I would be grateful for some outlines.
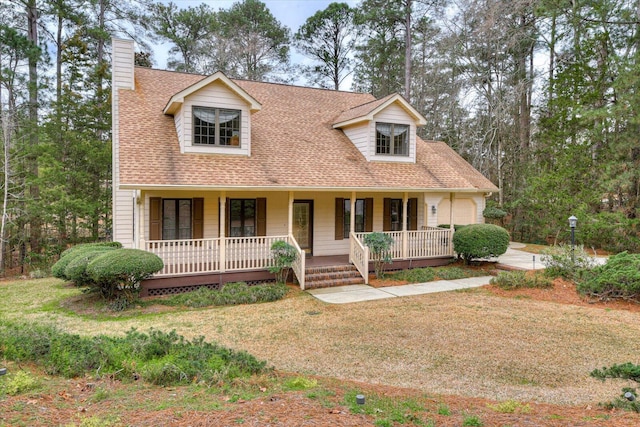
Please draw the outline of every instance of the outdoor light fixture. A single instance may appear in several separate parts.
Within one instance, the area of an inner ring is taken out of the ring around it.
[[[434,205],[432,205],[431,210],[432,214],[434,214],[435,216],[437,209],[436,211],[436,206]]]
[[[573,215],[568,218],[569,224],[571,231],[571,244],[572,258],[572,262],[575,262],[575,230],[577,223],[578,218]]]

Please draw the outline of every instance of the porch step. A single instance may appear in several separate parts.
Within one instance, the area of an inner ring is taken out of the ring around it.
[[[314,289],[330,287],[360,284],[364,284],[364,280],[354,265],[349,264],[347,265],[340,265],[316,267],[309,267],[305,269],[305,289]]]

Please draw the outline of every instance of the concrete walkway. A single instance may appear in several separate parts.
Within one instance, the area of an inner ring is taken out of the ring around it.
[[[423,294],[456,290],[483,286],[488,284],[492,276],[481,276],[455,280],[442,280],[416,284],[376,288],[366,285],[354,285],[308,290],[309,293],[323,302],[337,304],[349,303]],[[539,256],[531,253],[518,250],[518,248],[524,248],[524,244],[512,242],[504,255],[498,257],[497,263],[517,269],[531,270],[545,268],[540,261]]]

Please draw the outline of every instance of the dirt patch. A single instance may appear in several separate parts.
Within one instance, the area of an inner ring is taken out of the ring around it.
[[[577,292],[575,283],[561,278],[556,278],[553,282],[553,287],[544,289],[534,288],[528,289],[504,290],[494,285],[489,285],[484,288],[495,295],[507,298],[523,298],[541,301],[546,301],[577,306],[590,307],[614,310],[624,310],[634,312],[640,312],[640,304],[620,300],[606,301],[601,301],[584,297]]]

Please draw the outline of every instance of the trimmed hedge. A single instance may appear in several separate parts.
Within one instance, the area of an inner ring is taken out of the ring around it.
[[[85,258],[91,253],[101,253],[103,252],[117,249],[117,246],[98,243],[91,243],[89,244],[80,244],[68,249],[61,254],[59,260],[52,266],[51,270],[54,277],[64,280],[73,281],[77,280],[69,276],[67,271],[67,267],[78,259],[85,259],[85,266],[88,262]],[[78,273],[76,269],[81,268],[82,261],[78,261],[75,265],[74,269],[69,270],[69,273],[74,274],[74,277],[81,277],[76,275],[76,273],[82,275],[84,269]],[[76,283],[76,285],[83,286],[82,284]],[[112,242],[116,243],[121,246],[119,242]]]
[[[106,242],[102,243],[83,244],[72,247],[61,254],[61,258],[52,267],[52,273],[55,277],[73,282],[76,286],[85,287],[92,292],[98,292],[106,299],[121,299],[129,302],[135,299],[139,290],[139,283],[164,267],[163,262],[158,256],[145,251],[134,249],[123,249],[119,242]]]
[[[103,296],[110,299],[120,294],[130,301],[139,290],[139,283],[164,267],[163,261],[157,255],[138,249],[119,249],[112,251],[108,251],[91,260],[88,264],[86,271],[88,275],[99,288]]]
[[[71,254],[80,249],[90,247],[106,247],[110,248],[119,249],[123,247],[120,242],[114,241],[116,242],[99,242],[79,244],[67,249],[60,254],[60,259],[64,258],[68,255]]]
[[[92,282],[91,278],[87,275],[86,269],[89,262],[93,259],[101,255],[106,252],[116,250],[115,248],[103,246],[104,247],[86,247],[65,258],[72,258],[65,268],[64,273],[66,280],[72,281],[76,286],[80,287],[89,286]]]
[[[504,254],[507,250],[510,238],[508,233],[504,228],[491,224],[471,224],[455,231],[453,238],[454,249],[460,258],[464,259],[467,263],[472,259],[494,257]]]

